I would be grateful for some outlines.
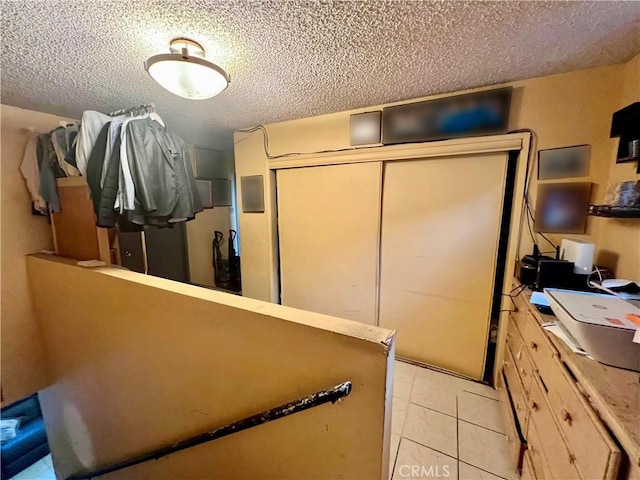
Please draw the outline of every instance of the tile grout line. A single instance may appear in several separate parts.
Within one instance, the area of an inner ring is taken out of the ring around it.
[[[395,465],[396,467],[397,460],[399,453],[400,447],[402,440],[403,436],[400,436],[400,437],[394,458],[393,465],[391,472],[389,476],[389,480],[393,480],[393,478],[395,471]]]
[[[503,477],[502,476],[495,473],[487,470],[476,465],[463,461],[459,460],[459,463],[463,463],[467,465],[472,467],[499,478],[505,480],[507,480],[507,478]]]
[[[484,426],[479,424],[477,424],[465,419],[459,418],[458,407],[457,403],[458,399],[456,395],[456,415],[452,415],[433,408],[422,405],[413,401],[409,400],[408,404],[411,404],[428,410],[434,412],[447,416],[451,418],[458,418],[462,421],[466,423],[486,429],[498,434],[505,435],[505,433]],[[489,397],[482,397],[485,398]]]
[[[409,394],[409,398],[407,400],[407,406],[405,411],[404,414],[400,431],[400,435],[399,433],[401,439],[403,438],[404,428],[408,414],[409,406],[411,403],[410,399],[413,388],[413,382],[414,384],[417,369],[414,369],[414,372],[413,377],[411,382],[411,386]],[[399,448],[398,446],[398,450],[399,452]]]
[[[481,428],[503,436],[507,436],[506,435],[504,432],[500,432],[484,426],[472,422],[464,419],[459,419],[459,420],[468,424],[473,425],[477,427]]]
[[[417,441],[407,437],[401,437],[401,441],[403,439],[416,444],[423,447],[438,453],[452,459],[457,460],[457,459],[449,454],[446,453],[436,449],[430,446],[425,445]]]
[[[463,389],[463,392],[475,395],[487,399],[497,402],[499,402],[499,400],[494,398],[489,397],[485,395],[479,393],[466,390]]]
[[[423,408],[452,418],[457,418],[457,415],[452,415],[423,405],[413,402],[409,400],[409,404],[412,404],[421,408]]]
[[[457,460],[457,480],[460,480],[460,447],[459,442],[460,444],[459,431],[459,422],[460,420],[459,417],[458,396],[456,393],[456,440],[457,454],[456,453]]]
[[[506,436],[505,433],[460,418],[459,413],[459,396],[462,392],[489,400],[499,402],[499,400],[479,393],[460,388],[456,393],[456,411],[455,416],[417,403],[411,400],[418,372],[420,367],[415,367],[411,385],[407,406],[412,404],[418,407],[456,419],[456,446],[457,480],[460,480],[460,464],[468,465],[479,470],[495,476],[501,479],[506,480],[506,478],[490,471],[467,462],[460,460],[460,421],[464,422],[467,424],[472,425],[502,436]],[[393,474],[397,465],[400,446],[403,439],[413,443],[450,458],[454,458],[452,456],[434,448],[414,440],[403,435],[408,412],[408,407],[403,420],[398,449],[394,463],[394,468],[390,480],[393,480]]]

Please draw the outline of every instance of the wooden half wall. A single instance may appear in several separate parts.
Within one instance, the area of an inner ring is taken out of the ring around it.
[[[95,469],[240,419],[351,379],[353,386],[351,395],[335,404],[328,404],[102,477],[112,479],[274,478],[283,479],[387,479],[395,331],[226,294],[111,267],[89,269],[76,266],[73,261],[44,255],[27,256],[27,269],[37,318],[43,333],[45,352],[54,384],[39,394],[58,479]]]

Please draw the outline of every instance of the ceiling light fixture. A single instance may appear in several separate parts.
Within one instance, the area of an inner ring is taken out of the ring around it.
[[[205,99],[213,97],[226,89],[230,81],[229,75],[220,67],[206,60],[204,48],[198,43],[190,39],[184,38],[175,38],[170,43],[170,49],[171,53],[152,56],[145,63],[145,69],[156,82],[172,93],[181,97],[191,99]]]

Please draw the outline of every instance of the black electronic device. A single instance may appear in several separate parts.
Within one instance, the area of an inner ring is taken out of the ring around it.
[[[574,272],[574,263],[563,260],[545,259],[541,259],[538,263],[534,290],[541,291],[545,288],[563,288],[568,289],[575,288],[577,282]]]
[[[534,254],[525,256],[516,263],[516,276],[521,283],[531,288],[535,287],[538,269],[538,264],[540,260],[553,260],[552,257],[543,256],[534,252]]]
[[[516,265],[516,276],[522,284],[527,286],[533,290],[540,291],[546,288],[556,288],[579,289],[587,285],[586,279],[584,275],[579,275],[574,273],[574,263],[564,260],[560,260],[557,251],[556,258],[541,255],[537,246],[535,244],[533,254],[524,256]]]

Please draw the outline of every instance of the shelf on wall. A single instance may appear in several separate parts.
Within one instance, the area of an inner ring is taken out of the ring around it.
[[[605,217],[616,218],[640,218],[640,207],[628,207],[604,205],[591,205],[589,208],[589,215]]]

